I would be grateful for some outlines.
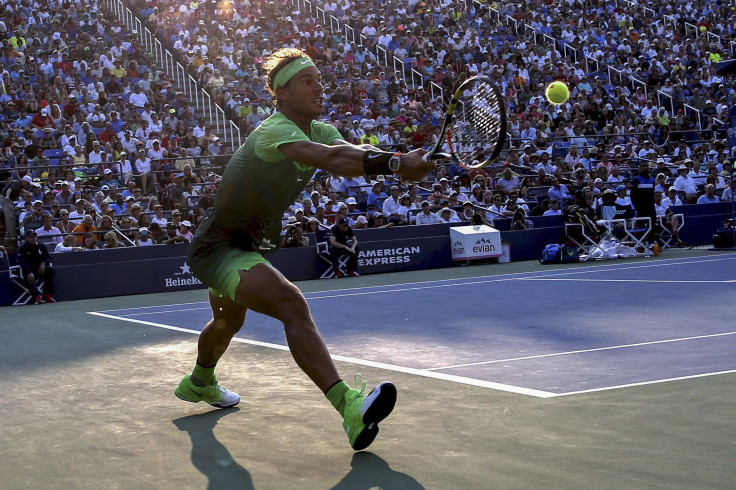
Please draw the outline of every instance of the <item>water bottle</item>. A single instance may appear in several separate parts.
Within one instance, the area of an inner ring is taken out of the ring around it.
[[[660,251],[659,244],[655,242],[652,248],[654,257],[658,257],[660,255]]]

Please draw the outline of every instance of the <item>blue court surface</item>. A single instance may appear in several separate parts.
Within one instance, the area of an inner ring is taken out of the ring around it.
[[[316,322],[334,358],[358,364],[544,398],[727,373],[736,372],[736,335],[734,305],[736,294],[736,254],[644,262],[604,262],[569,268],[549,268],[531,272],[404,284],[330,290],[306,294]],[[208,302],[89,312],[95,315],[196,334],[211,317]],[[248,311],[245,325],[234,341],[287,350],[282,327],[276,320]],[[337,280],[324,284],[333,288],[350,284],[351,280]]]

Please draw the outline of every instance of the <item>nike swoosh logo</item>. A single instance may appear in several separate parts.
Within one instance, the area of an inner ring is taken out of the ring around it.
[[[297,178],[297,182],[301,182],[304,180],[301,178]]]
[[[297,134],[296,130],[295,132],[292,133],[292,136],[296,136]]]
[[[370,159],[374,159],[383,155],[378,154],[372,154],[374,155],[369,155],[368,157],[369,161]]]
[[[301,60],[300,63],[301,64],[303,65],[308,63],[311,61],[309,60]]]

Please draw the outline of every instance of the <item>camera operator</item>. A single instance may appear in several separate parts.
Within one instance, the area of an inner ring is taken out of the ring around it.
[[[282,240],[282,248],[288,248],[309,246],[309,238],[303,235],[303,228],[302,223],[298,221],[295,217],[289,217],[287,224],[285,233]]]

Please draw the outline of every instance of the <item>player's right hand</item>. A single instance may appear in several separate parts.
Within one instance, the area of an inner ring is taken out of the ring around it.
[[[436,169],[436,163],[432,161],[427,161],[422,158],[428,151],[420,148],[412,151],[401,156],[401,164],[399,168],[399,174],[403,176],[406,180],[413,181],[422,181],[428,173]]]

